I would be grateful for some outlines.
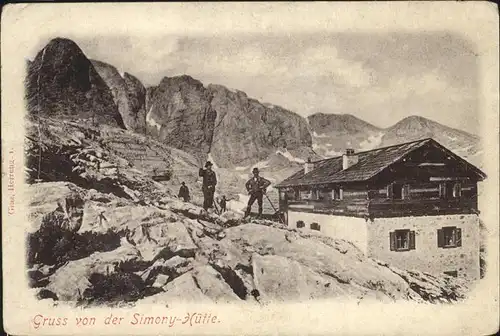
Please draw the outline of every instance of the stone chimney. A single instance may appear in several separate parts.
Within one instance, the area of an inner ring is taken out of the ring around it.
[[[307,174],[308,173],[314,169],[314,162],[313,164],[311,160],[309,157],[307,161],[304,165],[304,174]]]
[[[358,163],[359,157],[354,151],[353,149],[346,149],[345,153],[342,158],[343,159],[342,164],[342,166],[343,170],[347,169],[352,166]]]

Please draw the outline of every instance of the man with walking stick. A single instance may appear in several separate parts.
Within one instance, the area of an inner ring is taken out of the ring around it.
[[[252,169],[253,177],[246,182],[246,188],[250,195],[250,197],[245,214],[245,218],[250,214],[251,208],[256,199],[258,203],[258,217],[262,217],[263,205],[263,196],[266,192],[267,187],[272,183],[263,177],[259,176],[259,172],[258,168]]]

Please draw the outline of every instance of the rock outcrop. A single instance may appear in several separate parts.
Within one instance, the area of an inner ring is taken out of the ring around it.
[[[50,117],[72,119],[86,119],[95,124],[103,123],[123,127],[123,122],[113,98],[111,91],[79,47],[71,40],[60,38],[55,38],[48,43],[37,55],[35,59],[29,64],[26,82],[26,90],[27,108],[30,113]]]
[[[114,101],[122,118],[126,128],[141,134],[145,134],[145,125],[146,121],[145,104],[146,90],[142,83],[135,77],[125,72],[122,76],[115,67],[100,61],[92,60],[92,63],[95,69],[105,82],[110,89],[112,93]]]
[[[450,302],[462,300],[466,294],[464,286],[451,277],[441,279],[419,272],[401,270],[366,257],[351,243],[322,236],[290,230],[278,223],[264,220],[231,221],[213,214],[204,214],[201,208],[164,197],[154,206],[138,205],[129,200],[114,198],[96,191],[82,189],[67,182],[35,183],[29,187],[33,208],[46,219],[53,206],[40,207],[41,191],[52,194],[62,190],[68,199],[77,195],[86,202],[78,206],[83,214],[83,225],[76,230],[64,230],[60,235],[55,231],[42,233],[44,226],[28,236],[31,243],[35,234],[38,245],[29,244],[29,252],[38,256],[30,260],[28,273],[32,287],[37,288],[40,297],[83,304],[116,304],[126,302],[174,304],[178,302],[247,302],[260,303],[305,301],[324,298],[349,298],[357,301],[374,299],[390,302],[405,300],[424,302]],[[96,208],[104,209],[104,220],[94,213]],[[53,229],[60,227],[51,222],[44,222]],[[53,197],[47,200],[52,205]]]
[[[303,147],[311,147],[311,137],[304,119],[295,113],[278,106],[269,106],[249,97],[242,91],[233,92],[220,85],[208,85],[207,89],[213,94],[211,105],[217,113],[211,150],[212,156],[219,165],[224,167],[238,165],[242,166],[266,159],[269,155],[274,154],[276,150],[285,148],[291,150],[299,149]]]
[[[202,161],[204,160],[211,147],[213,135],[213,131],[217,113],[211,106],[211,93],[198,81],[189,76],[170,77],[163,78],[159,85],[149,90],[146,108],[146,125],[148,134],[155,136],[168,145],[192,153]]]
[[[230,167],[251,164],[266,158],[280,149],[301,150],[311,147],[311,138],[305,120],[297,114],[277,106],[269,107],[239,91],[233,92],[220,85],[210,85],[206,87],[200,82],[188,76],[165,77],[158,86],[148,89],[146,108],[147,112],[146,119],[148,133],[159,138],[172,146],[194,154],[203,161],[209,152],[219,167]]]

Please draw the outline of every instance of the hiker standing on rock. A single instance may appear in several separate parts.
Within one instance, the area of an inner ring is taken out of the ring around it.
[[[263,196],[266,192],[267,187],[272,183],[263,177],[259,176],[259,172],[258,168],[252,169],[253,177],[246,182],[246,188],[250,195],[250,197],[245,214],[245,218],[250,214],[251,208],[256,199],[258,203],[258,214],[259,218],[262,214],[263,208]]]
[[[185,184],[185,182],[182,182],[179,190],[178,197],[182,199],[186,202],[187,202],[190,200],[190,196],[188,187]]]
[[[205,169],[201,168],[199,170],[199,176],[203,178],[203,184],[202,189],[204,197],[204,201],[203,208],[206,210],[213,207],[215,187],[217,183],[216,173],[212,170],[212,163],[208,160],[205,165]]]

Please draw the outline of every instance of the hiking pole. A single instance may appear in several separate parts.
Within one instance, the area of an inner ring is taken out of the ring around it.
[[[275,212],[275,214],[278,214],[279,216],[279,222],[284,224],[281,219],[281,213],[280,215],[279,210],[277,210],[271,201],[266,192],[265,194],[264,194],[272,207]]]
[[[213,201],[213,205],[217,215],[220,215],[220,213],[215,201],[214,199]]]

